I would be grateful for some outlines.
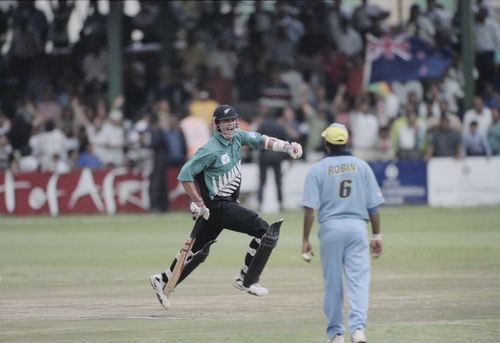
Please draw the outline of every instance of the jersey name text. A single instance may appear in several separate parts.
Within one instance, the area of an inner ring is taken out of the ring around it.
[[[330,175],[341,174],[351,172],[355,172],[356,170],[356,165],[352,163],[350,164],[345,164],[330,166],[328,168],[328,174]]]

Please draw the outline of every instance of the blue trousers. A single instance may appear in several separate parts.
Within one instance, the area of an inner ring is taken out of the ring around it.
[[[343,315],[344,283],[346,288],[349,307],[348,325],[351,334],[358,329],[365,330],[366,326],[369,297],[369,288],[371,271],[369,255],[369,245],[366,231],[367,225],[365,221],[358,219],[345,218],[328,221],[320,224],[318,234],[320,245],[321,260],[324,282],[324,294],[323,309],[328,321],[327,328],[327,335],[331,338],[338,334],[344,334]]]

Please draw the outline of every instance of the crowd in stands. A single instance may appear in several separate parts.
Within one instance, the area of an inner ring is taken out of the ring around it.
[[[172,46],[173,56],[168,64],[146,61],[138,54],[128,54],[124,61],[123,94],[108,105],[107,98],[109,61],[106,49],[106,14],[100,13],[97,0],[91,2],[77,42],[71,44],[68,34],[68,22],[76,1],[51,1],[53,16],[51,21],[30,1],[19,1],[8,9],[0,11],[0,43],[4,52],[0,57],[0,170],[66,172],[75,168],[128,167],[148,175],[162,172],[169,166],[181,164],[211,136],[211,116],[217,104],[232,103],[241,116],[240,125],[246,129],[256,128],[266,119],[278,117],[290,140],[299,140],[305,147],[304,159],[312,159],[322,150],[320,132],[334,120],[347,126],[352,134],[351,147],[355,154],[368,160],[421,159],[443,156],[463,157],[500,155],[500,74],[499,69],[500,25],[491,3],[485,0],[474,2],[474,14],[476,94],[472,108],[464,108],[464,82],[460,52],[460,13],[445,10],[437,0],[428,0],[426,6],[413,5],[407,21],[391,27],[386,21],[392,14],[368,0],[349,10],[342,1],[256,1],[252,2],[186,1],[139,1],[140,11],[133,17],[124,15],[122,32],[124,48],[161,42],[163,33],[158,30],[162,5],[176,14],[178,28]],[[447,46],[454,52],[454,61],[441,79],[387,83],[384,89],[363,89],[362,80],[367,33],[377,36],[404,31],[433,45]],[[56,52],[70,57],[65,59],[55,59]],[[138,41],[132,32],[143,33]]]

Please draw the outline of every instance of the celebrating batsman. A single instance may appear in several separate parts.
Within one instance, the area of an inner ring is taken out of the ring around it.
[[[238,201],[242,173],[241,162],[241,146],[246,145],[254,149],[262,149],[283,152],[295,159],[300,158],[302,154],[301,144],[288,142],[254,132],[247,132],[238,128],[238,114],[230,105],[222,105],[217,107],[213,114],[214,134],[210,140],[196,152],[194,156],[182,167],[178,179],[191,199],[190,210],[195,221],[193,230],[184,247],[171,264],[163,273],[151,275],[150,281],[160,303],[165,309],[170,306],[168,295],[174,287],[188,276],[208,256],[210,247],[224,228],[253,236],[244,260],[244,265],[233,282],[233,286],[254,296],[262,296],[268,293],[267,289],[258,284],[260,275],[273,249],[276,245],[282,220],[270,225],[255,212],[240,205]]]
[[[303,202],[304,210],[303,243],[302,251],[304,260],[311,261],[312,247],[309,238],[314,219],[314,210],[318,210],[320,254],[324,281],[324,311],[328,319],[327,334],[331,343],[344,343],[343,308],[343,277],[348,291],[350,309],[348,320],[352,343],[366,343],[365,332],[367,318],[370,277],[370,248],[373,257],[377,259],[382,253],[382,243],[380,229],[380,217],[377,209],[384,201],[373,172],[367,163],[353,156],[346,149],[348,138],[348,132],[344,125],[334,123],[322,133],[328,156],[311,167],[306,177]],[[373,233],[369,244],[366,235],[367,220],[371,221]]]

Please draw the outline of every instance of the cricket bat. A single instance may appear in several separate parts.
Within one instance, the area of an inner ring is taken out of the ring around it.
[[[201,217],[198,218],[190,235],[184,243],[183,247],[181,248],[179,258],[178,258],[171,275],[164,289],[164,294],[168,297],[172,291],[173,291],[177,284],[183,271],[186,259],[188,254],[191,250],[196,240],[196,238],[200,225],[200,221],[204,219]]]

